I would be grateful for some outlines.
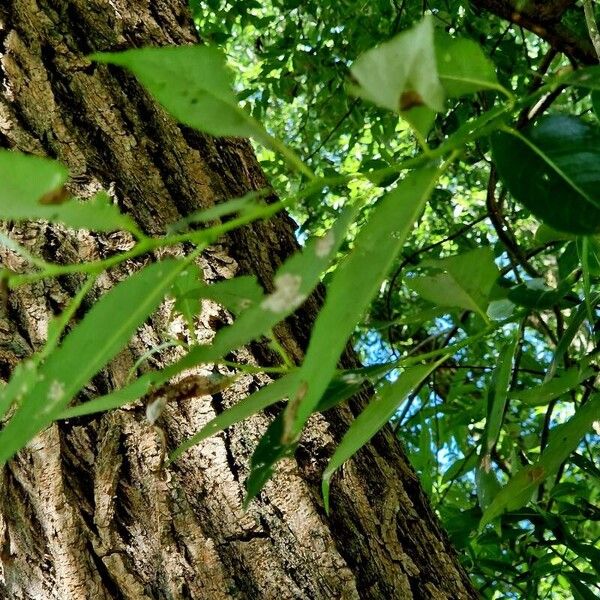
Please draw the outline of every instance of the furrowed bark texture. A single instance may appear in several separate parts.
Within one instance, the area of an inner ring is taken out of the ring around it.
[[[247,376],[222,394],[189,400],[167,407],[157,429],[147,425],[141,404],[92,418],[77,419],[47,428],[5,468],[0,479],[0,597],[14,599],[255,599],[402,598],[469,599],[476,596],[441,530],[402,451],[387,431],[348,465],[334,486],[332,518],[325,517],[319,494],[320,473],[336,441],[346,429],[352,414],[348,407],[313,419],[294,460],[288,460],[246,513],[241,506],[247,461],[268,421],[268,415],[256,417],[194,448],[172,467],[163,469],[164,440],[170,449],[200,428],[207,420],[266,382],[262,376]],[[85,198],[104,186],[147,232],[158,233],[183,214],[267,185],[248,144],[239,140],[214,140],[178,127],[124,71],[91,64],[84,56],[91,52],[154,45],[194,43],[195,37],[184,0],[3,0],[0,6],[0,146],[58,158],[72,169],[71,191]],[[0,318],[0,374],[6,380],[15,364],[40,346],[45,338],[49,315],[60,311],[82,280],[76,276],[46,281],[10,292],[7,313]],[[206,252],[201,262],[207,279],[219,279],[243,272],[254,272],[268,289],[275,268],[296,248],[292,222],[284,216],[243,230]],[[2,229],[32,251],[57,262],[101,258],[132,243],[125,235],[95,235],[34,223],[24,226],[4,224]],[[178,331],[166,305],[142,328],[126,350],[84,390],[82,400],[122,385],[137,357]],[[278,332],[288,351],[299,359],[319,300],[316,295]],[[216,306],[207,307],[197,323],[202,341],[230,317]],[[140,260],[101,277],[91,296],[95,297],[145,261]],[[0,258],[3,266],[19,271],[26,265],[17,256],[2,248]],[[266,350],[259,346],[238,352],[236,360],[268,359]],[[158,368],[177,356],[173,349],[152,357],[144,368]]]

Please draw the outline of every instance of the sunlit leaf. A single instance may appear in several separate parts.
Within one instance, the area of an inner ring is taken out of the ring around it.
[[[500,87],[497,80],[494,66],[483,52],[480,46],[471,40],[463,38],[453,38],[438,30],[435,37],[435,46],[438,72],[440,80],[448,97],[454,97],[469,94],[485,89],[496,89]]]
[[[336,449],[323,474],[322,490],[325,507],[329,511],[329,496],[330,480],[336,470],[372,438],[390,419],[399,406],[406,398],[443,360],[434,363],[412,367],[404,371],[395,382],[387,384],[379,390],[369,404],[353,422]]]
[[[438,169],[429,168],[415,172],[402,181],[396,190],[386,195],[375,205],[368,221],[356,237],[353,250],[343,263],[339,265],[328,286],[326,300],[316,320],[303,365],[301,378],[305,391],[290,402],[286,410],[288,417],[285,435],[289,444],[296,439],[306,421],[318,403],[334,373],[340,356],[357,323],[375,294],[423,209],[439,176]]]
[[[233,313],[238,314],[247,309],[258,304],[264,297],[264,293],[255,276],[240,276],[230,279],[217,282],[213,284],[196,285],[189,288],[182,298],[188,301],[193,300],[197,301],[201,299],[210,299],[222,305]]]
[[[0,149],[0,218],[13,221],[36,220],[44,220],[63,224],[71,228],[101,231],[111,231],[120,230],[137,231],[132,219],[123,215],[105,192],[100,192],[90,199],[83,201],[70,198],[63,186],[68,180],[68,170],[58,162],[46,158]]]
[[[355,61],[351,68],[351,73],[360,86],[353,89],[360,96],[380,106],[396,112],[405,111],[417,106],[425,105],[437,111],[444,110],[444,92],[438,77],[433,36],[433,18],[427,17],[411,29],[401,33],[391,40],[366,52]]]
[[[246,495],[244,501],[245,507],[259,493],[266,482],[272,476],[274,466],[280,459],[293,453],[294,446],[281,444],[281,436],[285,423],[285,413],[281,412],[268,428],[266,436],[262,438],[251,458],[250,465],[250,473],[246,482]],[[359,392],[365,381],[362,377],[356,374],[344,374],[332,380],[323,396],[316,407],[315,412],[323,412],[332,408]],[[294,387],[291,391],[296,392],[300,373],[295,372],[289,376],[289,381]],[[235,410],[234,406],[230,411]]]
[[[462,254],[438,260],[430,260],[422,262],[422,266],[431,268],[441,272],[411,279],[406,284],[425,299],[437,305],[457,307],[475,311],[487,321],[487,309],[489,302],[489,295],[495,282],[500,274],[494,262],[492,248],[484,247]]]
[[[475,479],[478,502],[481,509],[484,511],[488,508],[500,490],[501,486],[495,473],[492,469],[485,465],[480,465],[476,470],[475,475]]]
[[[510,392],[510,397],[521,401],[531,406],[537,406],[544,405],[574,389],[594,373],[592,369],[586,368],[581,370],[574,366],[563,374],[532,388]]]
[[[293,313],[318,283],[322,273],[326,268],[344,240],[348,228],[355,214],[355,208],[349,207],[339,215],[335,223],[325,236],[310,238],[302,252],[293,255],[284,263],[275,276],[276,289],[278,278],[283,278],[284,282],[292,279],[294,295],[290,295],[288,290],[278,296],[277,288],[271,296],[271,301],[264,307],[262,302],[243,311],[233,324],[219,330],[211,344],[193,346],[186,356],[162,370],[145,374],[131,384],[104,396],[92,400],[80,406],[61,413],[62,418],[84,414],[86,409],[90,412],[98,412],[123,405],[137,400],[152,388],[163,384],[180,372],[198,365],[217,361],[236,349],[267,333],[281,320]]]
[[[93,61],[126,67],[176,119],[189,126],[216,136],[255,136],[262,137],[264,131],[238,105],[233,89],[233,76],[226,66],[225,55],[217,48],[205,46],[169,46],[160,48],[149,47],[113,53],[96,53],[90,56]]]
[[[486,458],[495,446],[499,436],[504,418],[512,375],[513,362],[519,339],[519,335],[513,335],[511,339],[503,346],[499,353],[498,358],[487,392],[487,416],[483,439],[481,456]]]

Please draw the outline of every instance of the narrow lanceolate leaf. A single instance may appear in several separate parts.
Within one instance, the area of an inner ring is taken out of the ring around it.
[[[242,421],[283,399],[288,398],[294,391],[297,385],[297,373],[293,372],[271,383],[243,399],[213,419],[196,434],[178,446],[170,456],[170,461],[177,460],[185,451],[209,437],[229,427],[234,424]]]
[[[116,53],[95,53],[90,58],[95,61],[121,66],[130,70],[151,94],[180,122],[204,132],[217,136],[262,136],[263,132],[261,126],[252,120],[238,105],[233,89],[233,76],[226,66],[225,55],[216,48],[204,46],[171,47],[135,49]]]
[[[514,357],[519,339],[519,335],[514,335],[502,348],[487,391],[487,416],[479,457],[479,462],[475,476],[478,501],[482,510],[487,509],[500,489],[500,485],[495,474],[491,468],[491,460],[490,456],[499,438],[506,409],[511,380]]]
[[[329,491],[331,478],[335,471],[373,437],[391,418],[399,406],[414,389],[438,366],[447,358],[430,364],[411,367],[404,371],[395,382],[387,384],[379,390],[364,411],[356,418],[338,446],[323,474],[322,489],[323,497],[326,510],[329,511]]]
[[[213,341],[211,354],[218,353],[219,357],[271,331],[272,327],[291,314],[306,300],[317,284],[344,240],[349,226],[353,221],[357,207],[349,207],[338,216],[335,223],[324,236],[311,238],[301,252],[297,252],[284,263],[275,276],[273,291],[263,297],[261,301],[253,304],[258,299],[256,293],[250,290],[250,307],[242,312],[231,326],[220,330]],[[205,348],[192,349],[189,356],[191,360],[206,362],[202,358]],[[218,301],[224,302],[226,297],[222,294]]]
[[[488,390],[487,399],[487,416],[481,451],[482,458],[488,455],[492,450],[496,444],[500,433],[504,417],[510,386],[514,357],[518,342],[518,335],[514,335],[512,339],[507,342],[502,349],[498,357],[498,361],[493,373]]]
[[[81,411],[97,412],[120,406],[135,401],[152,389],[163,384],[183,370],[202,364],[217,361],[232,351],[271,331],[276,324],[294,312],[319,282],[321,275],[327,268],[344,240],[349,226],[353,221],[356,211],[356,207],[349,207],[338,216],[335,223],[325,236],[310,239],[302,251],[291,256],[278,271],[275,277],[275,290],[260,302],[252,305],[237,318],[232,325],[219,330],[210,345],[201,345],[193,347],[187,355],[163,370],[145,374],[130,385],[61,414],[63,418],[73,414],[88,414]],[[220,293],[219,301],[226,302]]]
[[[471,40],[460,38],[456,39],[438,30],[435,37],[435,47],[438,71],[440,80],[448,97],[456,97],[486,89],[501,89],[497,80],[494,66],[484,53],[479,45]]]
[[[79,324],[67,335],[62,343],[38,369],[35,383],[27,388],[24,394],[16,399],[19,405],[18,409],[0,433],[0,463],[4,463],[30,439],[44,427],[52,422],[89,380],[113,358],[127,343],[135,331],[156,308],[186,263],[180,261],[168,260],[147,267],[120,283],[98,301]]]
[[[553,115],[541,119],[538,124],[522,133],[516,131],[495,133],[492,137],[493,156],[500,176],[516,200],[524,205],[539,219],[558,231],[586,235],[600,233],[600,128],[576,117]]]
[[[584,436],[590,429],[595,421],[600,420],[600,395],[594,395],[586,404],[579,408],[573,417],[564,424],[557,427],[551,432],[549,443],[537,462],[522,469],[504,486],[484,513],[480,525],[480,529],[505,512],[516,510],[527,504],[541,483],[554,474],[560,466],[578,446]]]
[[[68,175],[67,169],[59,162],[36,156],[0,149],[0,219],[17,221],[32,220],[46,220],[51,222],[60,223],[72,228],[99,231],[110,231],[121,230],[136,231],[135,225],[131,219],[121,213],[105,192],[100,192],[91,199],[83,201],[70,198],[64,188]]]
[[[494,471],[485,464],[480,464],[476,470],[475,475],[475,480],[477,497],[480,508],[484,511],[486,510],[500,490],[501,486]]]
[[[489,303],[489,296],[495,282],[500,274],[495,264],[492,248],[484,247],[466,253],[437,260],[422,261],[421,266],[433,269],[440,272],[411,279],[407,285],[425,299],[439,306],[447,306],[458,307],[473,311],[481,315],[484,320],[488,320],[487,311]]]
[[[405,111],[418,106],[427,106],[437,111],[444,110],[444,91],[438,78],[433,35],[433,18],[427,17],[411,29],[401,33],[389,41],[364,53],[352,64],[351,73],[360,85],[352,89],[356,94],[380,106],[396,112]]]
[[[288,399],[297,388],[299,372],[295,371],[286,375],[280,379],[273,382],[245,398],[214,418],[196,434],[181,444],[170,456],[170,462],[178,459],[186,450],[232,425],[242,421],[283,399]],[[343,375],[331,383],[318,408],[319,411],[325,411],[350,397],[360,389],[364,380],[359,376],[348,377]]]
[[[257,495],[271,476],[276,462],[293,452],[294,447],[280,443],[283,430],[285,413],[281,412],[269,427],[265,435],[260,441],[250,461],[250,473],[246,482],[246,495],[243,503],[247,506],[251,499]],[[324,412],[343,402],[359,392],[366,380],[356,373],[339,375],[331,381],[325,393],[316,407],[315,412]],[[291,399],[291,393],[297,393],[299,372],[295,372],[290,380],[294,386],[287,398]]]
[[[547,381],[539,385],[529,389],[514,391],[510,393],[510,397],[518,400],[530,406],[539,406],[547,404],[551,401],[563,395],[579,386],[585,380],[594,375],[593,369],[589,368],[580,369],[575,366],[562,374]]]
[[[284,442],[291,443],[298,437],[307,419],[314,410],[333,376],[340,356],[354,328],[376,293],[423,209],[440,174],[440,169],[428,168],[412,173],[392,192],[384,196],[373,209],[368,222],[361,230],[355,240],[353,251],[335,272],[327,290],[326,301],[316,320],[302,369],[301,382],[296,399],[290,402],[286,410],[286,425],[284,429]]]

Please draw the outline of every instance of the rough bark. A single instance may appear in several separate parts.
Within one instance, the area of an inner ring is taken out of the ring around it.
[[[333,488],[333,517],[325,518],[319,494],[319,476],[333,445],[347,427],[352,412],[347,407],[313,419],[294,459],[286,462],[258,500],[245,513],[241,506],[248,458],[269,420],[260,415],[193,449],[166,471],[162,465],[164,439],[171,448],[196,431],[211,417],[266,381],[262,376],[247,376],[221,395],[191,399],[166,409],[157,429],[147,425],[140,404],[93,418],[76,419],[49,427],[3,469],[0,491],[0,597],[15,599],[110,599],[331,598],[468,599],[476,596],[436,520],[405,456],[389,432],[381,434],[346,467]],[[148,233],[156,233],[184,214],[266,184],[248,143],[238,140],[213,140],[177,126],[128,75],[119,70],[90,64],[85,57],[89,52],[147,45],[184,44],[196,41],[184,0],[4,0],[0,6],[1,92],[0,99],[0,146],[59,158],[72,169],[71,191],[86,198],[101,186],[107,188]],[[22,287],[10,294],[8,312],[0,320],[0,374],[6,379],[15,364],[44,342],[49,315],[61,309],[80,281],[76,276]],[[256,273],[268,288],[275,268],[296,247],[292,223],[284,217],[242,230],[205,253],[201,263],[207,279],[219,279],[244,271]],[[31,250],[57,262],[102,257],[131,243],[125,235],[87,235],[36,222],[21,228],[9,223],[3,229]],[[126,351],[85,389],[85,398],[122,384],[137,357],[160,342],[171,323],[166,305],[141,329]],[[289,351],[299,358],[319,299],[315,296],[278,332]],[[203,312],[198,325],[204,341],[229,316],[213,305]],[[105,275],[93,291],[95,297],[142,261]],[[1,264],[17,271],[25,267],[19,258],[2,248]],[[260,346],[239,352],[237,360],[269,359]],[[175,358],[175,350],[155,356],[146,368],[157,368]]]

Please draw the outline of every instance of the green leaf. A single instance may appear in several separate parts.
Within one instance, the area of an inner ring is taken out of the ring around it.
[[[265,433],[260,440],[250,460],[250,473],[246,481],[246,495],[244,499],[244,507],[247,507],[251,499],[258,495],[258,494],[272,475],[273,471],[273,466],[277,461],[282,459],[287,456],[292,456],[296,446],[281,443],[284,429],[284,416],[281,412],[276,419],[272,422]]]
[[[264,298],[264,293],[255,276],[247,276],[236,277],[228,280],[224,280],[213,284],[192,287],[182,297],[189,300],[210,299],[217,302],[233,313],[238,314],[247,309],[260,303]]]
[[[246,397],[217,416],[204,426],[200,431],[177,447],[170,456],[169,461],[175,461],[188,449],[215,434],[259,412],[281,400],[290,396],[296,390],[298,379],[298,373],[294,372],[275,381]]]
[[[493,157],[501,177],[513,196],[541,220],[558,231],[586,235],[600,232],[600,129],[576,117],[561,115],[554,115],[540,119],[539,123],[522,134],[515,131],[495,133],[492,137]]]
[[[90,199],[85,201],[69,199],[63,187],[68,178],[68,170],[56,161],[36,156],[0,149],[0,180],[2,184],[0,191],[0,218],[13,221],[40,220],[63,224],[72,228],[107,232],[121,230],[136,232],[137,229],[132,219],[122,214],[105,192],[100,192]]]
[[[492,502],[500,490],[501,486],[493,470],[487,465],[480,465],[476,470],[475,479],[478,502],[481,509],[485,511]]]
[[[30,215],[31,211],[41,211],[54,209],[51,205],[44,205],[39,202],[53,193],[59,192],[68,179],[68,170],[60,163],[46,158],[0,149],[0,180],[3,184],[0,188],[0,217],[4,219],[19,220],[38,218],[38,213]]]
[[[504,321],[512,317],[515,311],[515,304],[506,298],[505,299],[493,300],[490,302],[486,311],[486,315],[493,321]]]
[[[560,76],[558,79],[559,85],[571,85],[592,90],[600,90],[600,66],[592,66],[570,71]]]
[[[531,406],[538,406],[545,405],[575,388],[588,378],[594,374],[593,370],[589,368],[581,369],[573,367],[560,376],[552,379],[532,388],[525,390],[514,391],[509,394],[511,398],[519,400]]]
[[[9,382],[0,390],[0,418],[3,417],[13,404],[29,394],[34,387],[38,378],[38,370],[39,366],[36,360],[29,359],[17,364],[11,376]]]
[[[442,483],[446,483],[454,480],[472,471],[477,465],[478,457],[473,448],[465,457],[457,460],[448,467],[444,473],[442,479]]]
[[[245,506],[257,495],[273,473],[273,467],[280,459],[291,454],[295,445],[285,445],[281,443],[281,437],[285,424],[285,413],[281,412],[269,427],[266,434],[260,441],[251,458],[250,465],[251,469],[246,484],[246,495],[244,501]],[[343,402],[359,392],[365,381],[360,375],[353,373],[345,373],[332,380],[323,396],[316,407],[315,412],[324,412]],[[294,387],[292,391],[296,393],[300,372],[292,374]]]
[[[504,345],[499,354],[497,363],[492,375],[487,394],[487,416],[481,451],[482,460],[488,457],[497,442],[501,430],[507,403],[512,374],[513,362],[520,335],[516,334]]]
[[[424,105],[422,106],[416,106],[408,110],[401,111],[401,115],[421,136],[426,137],[434,123],[436,115],[435,111]]]
[[[579,330],[584,322],[588,312],[586,304],[582,304],[575,310],[571,311],[568,321],[568,325],[562,336],[559,340],[554,351],[553,357],[545,378],[546,380],[550,380],[554,375],[558,365],[563,359],[565,354],[568,350]],[[593,306],[600,301],[600,294],[595,294],[590,300]]]
[[[600,276],[600,240],[595,237],[585,238],[585,250],[587,255],[585,258],[590,275],[596,277]],[[583,244],[577,243],[578,252],[584,252]]]
[[[328,286],[325,304],[317,317],[302,368],[301,385],[305,387],[305,393],[297,396],[288,406],[284,441],[291,443],[297,438],[304,424],[315,408],[333,376],[338,361],[350,336],[393,263],[426,203],[440,174],[440,169],[427,168],[413,173],[400,183],[397,189],[381,198],[373,208],[369,220],[356,236],[353,249],[344,262],[338,266]]]
[[[577,447],[594,422],[600,418],[600,395],[593,395],[586,404],[580,407],[572,418],[565,423],[554,428],[551,433],[548,445],[536,463],[525,467],[512,477],[506,486],[501,489],[483,515],[480,525],[480,529],[505,512],[519,509],[529,501],[541,483],[556,472],[562,463]]]
[[[127,404],[135,401],[141,398],[149,392],[153,385],[163,383],[171,377],[164,379],[156,378],[156,373],[150,372],[139,378],[129,385],[110,393],[62,410],[57,414],[56,419],[61,420],[103,412],[121,407]]]
[[[491,61],[487,58],[478,44],[471,40],[462,38],[453,38],[447,34],[438,30],[435,36],[435,48],[439,77],[446,93],[450,97],[456,97],[476,92],[485,89],[499,89],[500,87],[496,77],[495,68]]]
[[[571,457],[571,462],[580,468],[580,469],[596,479],[599,484],[600,482],[600,469],[590,460],[584,456],[576,453]],[[600,559],[597,564],[600,566]]]
[[[343,464],[363,446],[391,419],[398,407],[416,387],[424,381],[446,358],[445,357],[437,362],[408,368],[401,374],[395,382],[387,384],[379,390],[369,404],[354,421],[336,449],[323,474],[322,491],[326,511],[329,512],[329,493],[331,477]]]
[[[578,573],[568,572],[564,572],[563,574],[569,582],[574,600],[598,600],[598,595],[591,590],[589,583],[583,581],[579,578]]]
[[[190,264],[186,269],[179,274],[172,287],[171,292],[175,299],[174,309],[180,313],[185,319],[190,333],[195,336],[196,325],[195,324],[195,318],[200,309],[200,304],[199,297],[189,292],[198,288],[199,283],[202,279],[202,275],[199,268],[196,264]]]
[[[484,247],[462,254],[438,260],[422,261],[421,266],[434,268],[443,272],[431,275],[414,278],[407,282],[408,287],[412,289],[425,299],[439,306],[447,306],[464,308],[478,313],[487,321],[487,309],[489,302],[489,296],[495,282],[500,274],[495,264],[492,248]]]
[[[347,230],[354,218],[358,207],[350,207],[339,215],[331,229],[323,237],[315,237],[309,240],[302,251],[296,253],[285,262],[275,275],[273,292],[263,297],[262,301],[241,313],[232,326],[220,330],[212,344],[217,353],[222,356],[234,349],[243,346],[254,339],[271,331],[273,326],[294,312],[308,297],[320,280],[345,238]],[[189,354],[193,361],[194,350]],[[199,355],[203,353],[203,349],[198,349]]]
[[[229,326],[219,330],[211,344],[194,346],[185,356],[172,365],[160,371],[145,374],[128,386],[69,410],[61,413],[61,419],[69,416],[87,414],[86,410],[92,413],[114,408],[137,400],[152,388],[163,384],[180,372],[198,365],[217,361],[232,351],[271,331],[274,326],[293,312],[319,282],[321,275],[326,269],[342,244],[348,228],[353,221],[357,208],[351,206],[338,215],[335,223],[325,236],[311,238],[302,251],[295,254],[284,263],[275,276],[275,291],[264,299],[271,298],[265,307],[262,302],[247,309]],[[284,287],[290,288],[290,281],[292,289],[280,289]]]
[[[571,290],[573,281],[565,281],[560,284],[558,288],[551,288],[547,286],[542,278],[536,279],[525,280],[525,283],[512,287],[508,292],[508,300],[517,305],[536,310],[546,310],[558,305],[559,306],[571,307],[579,303],[579,299],[575,296],[564,298]]]
[[[76,229],[85,229],[96,231],[110,232],[120,230],[137,233],[137,227],[131,218],[122,214],[106,192],[101,191],[89,200],[82,201],[74,199],[56,206],[51,210],[47,210],[42,218],[51,222],[60,222],[68,227]]]
[[[96,53],[91,55],[89,59],[99,62],[121,66],[129,69],[151,94],[180,122],[199,130],[217,136],[254,136],[262,139],[264,133],[263,128],[239,107],[233,89],[233,76],[227,68],[224,54],[216,48],[204,46],[171,47],[134,49],[116,53]]]
[[[551,227],[543,223],[542,222],[536,231],[535,236],[535,242],[541,245],[557,241],[570,241],[576,239],[575,235],[555,230]]]
[[[38,370],[35,384],[30,387],[22,397],[17,398],[19,406],[16,412],[0,433],[0,463],[4,463],[46,425],[52,422],[89,380],[125,346],[135,331],[156,308],[179,273],[186,266],[184,261],[168,260],[148,266],[117,285],[94,305],[79,324],[71,330],[57,350],[53,352]]]
[[[419,24],[360,56],[351,67],[351,73],[360,85],[352,89],[356,94],[380,106],[396,112],[405,111],[413,107],[425,105],[436,111],[442,111],[444,107],[444,92],[438,77],[433,38],[433,19],[428,15]]]

